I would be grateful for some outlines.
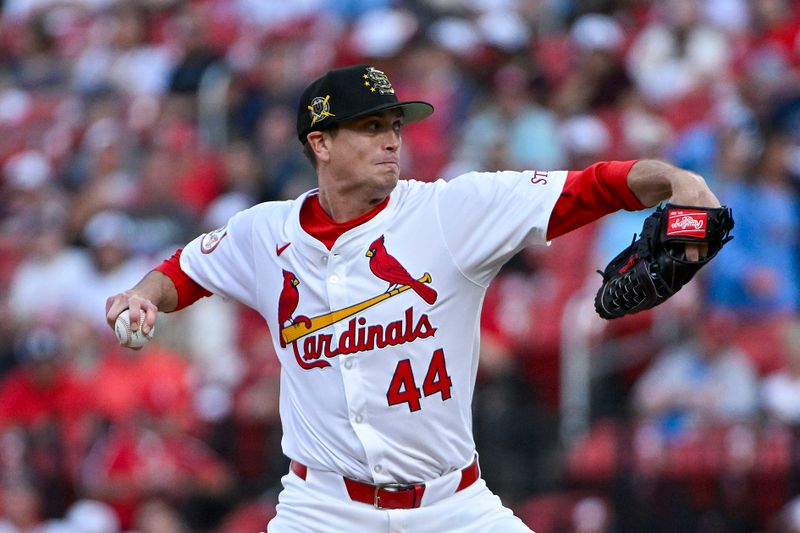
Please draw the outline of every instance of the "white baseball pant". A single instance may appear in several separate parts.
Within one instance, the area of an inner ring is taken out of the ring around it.
[[[420,507],[412,509],[379,509],[374,506],[352,500],[348,495],[342,477],[338,474],[308,469],[305,481],[292,471],[282,478],[283,490],[280,494],[276,517],[268,525],[268,533],[493,533],[531,533],[530,529],[508,509],[503,506],[499,498],[488,489],[483,479],[479,479],[467,488],[455,492],[461,473],[456,472],[427,483]]]

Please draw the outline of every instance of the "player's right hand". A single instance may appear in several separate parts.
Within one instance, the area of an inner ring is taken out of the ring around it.
[[[157,318],[158,310],[157,306],[148,299],[138,295],[130,291],[126,291],[107,298],[106,304],[106,316],[107,322],[111,329],[114,330],[117,317],[126,309],[130,309],[131,323],[131,329],[136,332],[139,328],[140,312],[142,309],[145,313],[144,323],[141,325],[143,333],[148,334],[155,324]]]

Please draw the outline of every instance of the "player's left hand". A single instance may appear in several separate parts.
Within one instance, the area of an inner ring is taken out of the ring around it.
[[[720,202],[701,176],[681,169],[680,179],[671,179],[672,193],[669,203],[680,206],[690,206],[700,208],[713,209],[720,208]],[[685,242],[684,247],[684,259],[693,262],[697,262],[706,258],[709,252],[708,242]]]

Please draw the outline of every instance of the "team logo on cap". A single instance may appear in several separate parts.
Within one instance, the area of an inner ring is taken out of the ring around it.
[[[395,93],[394,89],[385,73],[372,67],[367,67],[366,69],[367,73],[363,75],[364,80],[364,85],[372,92],[378,92],[382,95],[391,94]]]
[[[312,118],[311,125],[312,127],[318,122],[322,122],[327,117],[335,115],[330,112],[329,99],[331,95],[327,95],[324,97],[316,97],[312,100],[311,105],[307,106]]]

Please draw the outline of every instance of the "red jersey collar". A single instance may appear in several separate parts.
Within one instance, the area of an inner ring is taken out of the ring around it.
[[[339,236],[352,229],[372,219],[388,205],[391,196],[386,197],[381,203],[369,211],[347,222],[337,223],[325,212],[320,203],[318,194],[312,194],[306,198],[300,210],[300,225],[307,233],[321,242],[330,250]]]

